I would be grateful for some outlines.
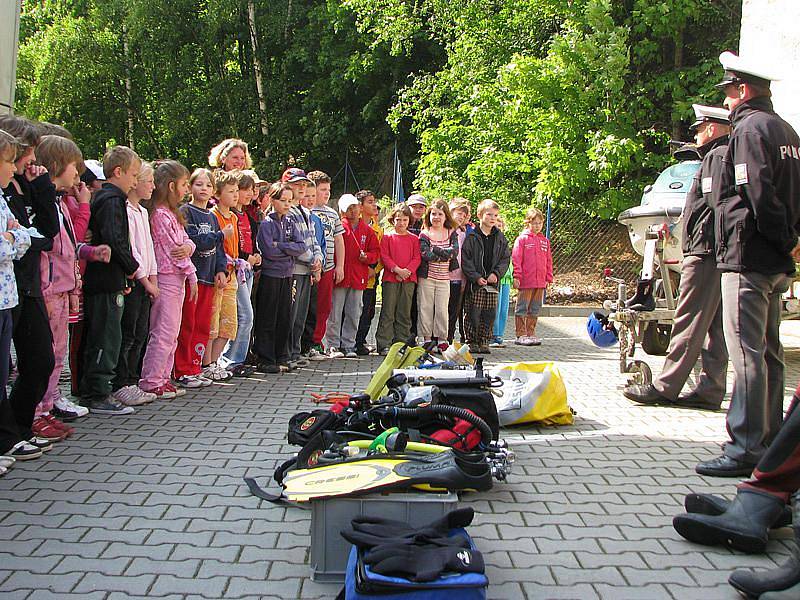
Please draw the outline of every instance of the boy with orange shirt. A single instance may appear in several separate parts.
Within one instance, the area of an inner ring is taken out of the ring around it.
[[[203,359],[203,376],[214,381],[224,381],[232,378],[232,373],[217,363],[228,341],[236,339],[237,329],[237,297],[238,283],[235,271],[236,262],[239,256],[239,241],[238,218],[232,209],[238,205],[239,192],[238,183],[238,173],[234,171],[227,172],[217,171],[214,178],[214,187],[217,203],[211,211],[218,221],[220,231],[231,225],[234,234],[222,241],[227,263],[227,284],[224,289],[216,289],[212,309],[212,316],[209,345]]]

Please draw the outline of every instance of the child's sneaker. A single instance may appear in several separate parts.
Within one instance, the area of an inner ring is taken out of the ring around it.
[[[54,427],[61,430],[65,433],[65,437],[69,437],[73,434],[75,430],[70,426],[60,421],[55,417],[51,414],[46,414],[41,417]]]
[[[184,396],[186,393],[186,389],[178,388],[168,381],[163,387],[168,391],[174,393],[176,397]]]
[[[505,348],[506,346],[502,338],[500,337],[494,337],[489,345],[490,348]]]
[[[123,387],[112,393],[112,398],[113,398],[120,403],[126,406],[139,406],[147,403],[147,399],[140,391],[138,387],[132,385]]]
[[[51,442],[60,441],[66,438],[66,433],[61,429],[56,427],[50,423],[42,416],[35,419],[34,420],[31,427],[34,436],[45,439]]]
[[[54,445],[52,441],[37,436],[33,436],[28,442],[30,444],[38,448],[43,452],[51,451]]]
[[[87,408],[74,403],[65,397],[59,397],[54,404],[53,414],[57,417],[64,421],[72,421],[86,416],[90,413]]]
[[[14,445],[5,455],[5,456],[13,458],[17,460],[23,461],[35,459],[41,457],[43,453],[42,449],[26,440],[23,440]]]
[[[328,358],[323,351],[321,346],[316,345],[309,350],[308,356],[309,360],[314,361],[323,361]]]
[[[233,377],[237,377],[246,378],[252,376],[255,372],[255,367],[249,365],[241,364],[233,367],[229,369],[229,371]]]
[[[177,397],[177,392],[175,389],[169,390],[166,385],[164,385],[148,390],[142,390],[154,395],[155,395],[157,400],[173,399]]]
[[[203,387],[204,384],[198,376],[188,375],[180,377],[175,381],[178,385],[185,388],[192,389]]]
[[[331,347],[328,352],[328,357],[332,359],[344,358],[345,354],[341,351],[335,347]]]
[[[207,378],[212,380],[214,382],[226,381],[232,378],[232,374],[228,371],[217,364],[210,364],[203,369],[202,375]]]
[[[104,399],[90,401],[88,409],[93,413],[108,415],[127,415],[135,412],[133,407],[123,405],[116,400],[111,396],[109,396]]]

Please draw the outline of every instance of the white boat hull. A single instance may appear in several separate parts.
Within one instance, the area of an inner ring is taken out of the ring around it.
[[[678,273],[680,272],[683,258],[682,249],[682,234],[681,213],[683,208],[682,204],[667,207],[648,205],[634,207],[622,212],[618,217],[618,221],[627,227],[632,247],[637,254],[644,256],[645,241],[647,232],[652,228],[666,225],[670,234],[665,243],[664,252],[664,259],[669,269]]]

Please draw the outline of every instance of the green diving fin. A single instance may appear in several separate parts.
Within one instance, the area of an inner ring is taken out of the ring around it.
[[[490,467],[482,453],[457,453],[450,451],[433,454],[375,455],[330,465],[293,470],[286,473],[283,481],[284,495],[288,501],[303,502],[320,498],[362,494],[374,491],[387,491],[397,489],[419,488],[429,491],[456,491],[460,490],[485,491],[492,488],[492,477]]]

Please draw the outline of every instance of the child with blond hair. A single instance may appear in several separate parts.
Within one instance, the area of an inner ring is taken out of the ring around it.
[[[537,208],[529,208],[525,216],[525,229],[515,241],[512,253],[513,273],[513,283],[518,292],[515,314],[516,344],[527,346],[541,345],[541,340],[534,335],[547,284],[553,281],[552,256],[550,242],[542,232],[545,217]]]
[[[491,199],[486,199],[479,204],[477,210],[479,225],[467,235],[462,252],[462,270],[468,282],[464,300],[465,328],[468,343],[473,352],[486,354],[490,353],[488,344],[495,318],[501,277],[507,271],[511,256],[508,243],[504,235],[497,227],[497,221],[499,214],[499,205]]]
[[[393,207],[387,218],[388,223],[392,226],[392,230],[384,234],[380,242],[380,250],[384,271],[382,287],[382,304],[376,336],[377,350],[382,355],[386,355],[392,343],[408,341],[411,333],[411,307],[417,279],[417,273],[421,260],[419,240],[417,236],[409,232],[408,227],[413,217],[407,205],[401,203]]]
[[[211,385],[212,380],[202,376],[202,365],[209,341],[215,291],[225,289],[228,277],[227,263],[223,242],[235,234],[232,225],[220,230],[217,220],[207,207],[213,193],[213,173],[208,169],[198,168],[189,176],[190,202],[180,207],[185,221],[185,229],[189,238],[195,245],[195,250],[191,257],[198,280],[198,292],[196,300],[190,302],[190,294],[185,294],[179,335],[174,364],[174,377],[182,387],[195,388]]]

